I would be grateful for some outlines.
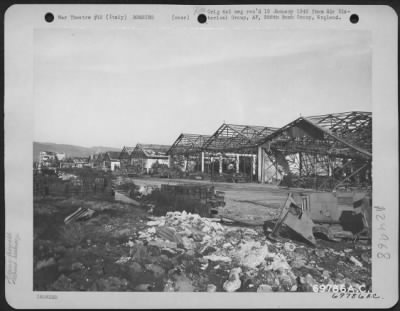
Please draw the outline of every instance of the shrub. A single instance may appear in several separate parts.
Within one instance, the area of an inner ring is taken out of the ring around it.
[[[84,225],[78,222],[74,222],[76,223],[72,223],[65,225],[60,229],[59,234],[60,240],[63,244],[64,245],[68,247],[74,247],[78,246],[81,242],[85,240],[86,236],[86,231]]]

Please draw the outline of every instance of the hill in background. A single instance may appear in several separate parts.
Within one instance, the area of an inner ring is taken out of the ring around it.
[[[33,157],[34,161],[37,161],[39,157],[39,153],[42,151],[47,151],[61,153],[65,153],[67,157],[87,157],[93,154],[98,153],[109,151],[121,151],[122,148],[106,147],[101,146],[91,147],[85,147],[73,145],[61,144],[50,143],[34,142],[33,145]]]

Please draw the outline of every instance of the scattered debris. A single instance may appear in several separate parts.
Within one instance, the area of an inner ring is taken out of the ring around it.
[[[242,271],[243,270],[239,267],[237,268],[235,268],[230,271],[229,278],[228,280],[224,282],[223,287],[225,291],[229,292],[233,292],[239,289],[241,285],[240,274]]]
[[[159,278],[165,275],[165,271],[161,266],[154,264],[149,264],[145,265],[145,268],[150,271],[153,272],[155,277],[158,278]]]
[[[312,286],[325,284],[366,284],[366,288],[370,287],[371,249],[368,240],[340,239],[336,237],[350,233],[353,238],[353,233],[345,230],[341,224],[314,223],[311,231],[297,226],[295,221],[286,223],[287,217],[276,205],[276,210],[281,212],[280,221],[270,224],[279,226],[279,236],[282,240],[268,239],[261,227],[247,225],[234,221],[227,223],[223,217],[213,218],[203,217],[196,213],[185,211],[168,211],[162,216],[149,216],[147,209],[131,207],[127,204],[117,203],[117,208],[112,208],[103,202],[94,204],[85,202],[84,206],[92,207],[97,213],[87,222],[62,226],[62,230],[67,229],[65,241],[71,241],[65,246],[58,244],[51,250],[43,238],[35,250],[35,273],[41,275],[54,270],[56,274],[50,283],[43,287],[34,286],[45,290],[66,290],[155,291],[187,292],[200,291],[214,292],[229,291],[278,292],[313,291]],[[288,200],[286,208],[293,217],[302,222],[307,210],[301,205]],[[313,245],[307,234],[312,231],[318,239],[316,228],[321,228],[320,232],[332,238],[326,240],[320,239]],[[67,218],[67,223],[85,217],[85,209],[79,208]],[[83,201],[75,202],[74,209],[81,205]],[[53,215],[41,213],[42,217],[53,217]],[[156,195],[158,190],[154,190],[149,196]],[[295,195],[292,200],[297,203]]]
[[[257,241],[247,241],[242,244],[240,244],[239,248],[233,251],[233,256],[237,259],[240,264],[249,268],[255,268],[261,264],[265,263],[265,259],[270,253],[268,249],[268,245],[264,244],[264,245]]]
[[[221,256],[213,254],[212,255],[206,256],[204,258],[211,261],[218,262],[225,262],[230,263],[232,261],[231,258],[225,256]]]
[[[140,186],[139,190],[137,191],[139,192],[141,196],[146,196],[150,194],[151,194],[154,189],[153,187],[149,186]]]
[[[40,269],[48,267],[56,264],[56,262],[54,258],[52,256],[51,258],[38,261],[36,265],[35,270],[40,270]]]
[[[289,252],[293,252],[296,248],[296,246],[292,243],[286,242],[284,245],[284,249]]]
[[[129,197],[118,191],[114,191],[114,197],[116,201],[118,201],[134,205],[136,206],[140,206],[141,205],[140,202],[137,201]]]
[[[279,232],[284,224],[314,246],[316,245],[315,236],[323,237],[324,239],[334,241],[339,241],[343,239],[365,238],[369,238],[371,223],[370,219],[371,209],[367,193],[339,192],[335,193],[311,193],[307,195],[302,195],[300,199],[296,199],[301,203],[297,203],[290,192],[287,199],[281,209],[280,214],[271,233],[268,229],[268,235],[271,239],[280,238]]]
[[[269,235],[273,239],[277,234],[279,238],[279,233],[280,227],[284,224],[290,228],[301,236],[307,241],[311,243],[312,245],[316,245],[315,236],[314,238],[313,231],[314,223],[309,215],[309,210],[302,207],[299,207],[293,199],[290,192],[286,201],[281,210],[280,215],[272,231]]]
[[[322,258],[325,257],[325,250],[321,249],[320,250],[319,248],[315,250],[315,255]]]
[[[371,252],[364,252],[361,254],[361,258],[365,263],[370,264],[371,264]]]
[[[183,242],[182,237],[177,233],[175,229],[171,227],[164,226],[156,229],[156,235],[165,240],[170,240],[168,241],[174,242],[178,244],[182,244]],[[155,231],[150,229],[148,231],[149,233],[153,233]]]
[[[351,262],[353,262],[356,266],[363,267],[363,264],[353,256],[352,256],[349,258]]]
[[[85,220],[91,218],[95,212],[93,210],[86,207],[80,207],[73,213],[65,218],[64,221],[65,224],[79,220]]]
[[[119,264],[123,264],[129,262],[131,259],[131,257],[123,256],[122,257],[118,259],[115,263]]]

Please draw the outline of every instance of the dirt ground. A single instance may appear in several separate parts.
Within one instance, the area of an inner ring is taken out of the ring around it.
[[[246,184],[214,183],[216,190],[225,192],[226,206],[219,209],[219,214],[253,224],[252,226],[240,226],[216,225],[206,219],[198,219],[192,215],[172,214],[167,217],[154,217],[150,221],[147,207],[137,205],[118,192],[115,199],[106,200],[93,197],[58,197],[50,196],[34,199],[34,290],[87,291],[312,291],[312,285],[330,284],[363,285],[368,289],[371,285],[370,245],[366,242],[349,242],[337,243],[319,240],[315,248],[295,240],[272,242],[266,239],[262,225],[265,220],[271,220],[287,197],[288,190],[266,185]],[[89,219],[64,225],[64,218],[80,207],[87,207],[96,213]],[[159,186],[164,183],[176,184],[188,181],[149,178],[131,179],[137,186]],[[172,235],[177,241],[161,239],[166,235]],[[202,181],[190,181],[196,183],[205,183]],[[357,259],[357,264],[350,257]]]
[[[195,180],[166,179],[158,178],[127,178],[131,181],[140,186],[154,186],[159,187],[163,184],[169,183],[170,185],[191,183],[196,184],[214,184],[215,190],[225,192],[225,200],[226,204],[224,208],[219,208],[219,215],[225,216],[232,219],[251,223],[257,225],[262,225],[266,220],[270,220],[275,218],[278,210],[286,200],[289,192],[296,193],[307,193],[308,191],[304,189],[287,189],[272,185],[251,183],[230,183],[218,182],[210,183],[209,181]]]

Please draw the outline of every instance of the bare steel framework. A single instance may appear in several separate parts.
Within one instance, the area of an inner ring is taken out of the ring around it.
[[[358,185],[362,184],[367,186],[371,184],[371,174],[372,146],[371,142],[372,132],[372,114],[368,112],[353,111],[351,112],[339,113],[307,117],[301,117],[288,124],[259,141],[259,145],[269,158],[278,166],[277,159],[286,158],[287,164],[282,167],[284,174],[299,177],[303,182],[309,177],[313,177],[311,184],[309,178],[305,186],[323,190],[332,189],[347,183]],[[261,150],[259,154],[259,165],[262,165],[264,154]],[[261,168],[258,175],[262,174],[263,169]],[[260,180],[264,180],[264,176],[259,176]]]
[[[212,173],[215,171],[221,175],[225,169],[232,172],[232,162],[236,163],[234,164],[236,174],[242,173],[246,170],[245,174],[250,176],[255,175],[256,169],[256,159],[257,147],[256,143],[261,137],[265,137],[276,129],[270,127],[229,124],[223,123],[213,135],[185,134],[180,135],[171,147],[168,153],[171,157],[171,163],[181,163],[183,167],[188,168],[187,162],[198,163],[193,167],[198,169],[203,173]]]
[[[217,152],[254,153],[257,151],[257,144],[260,139],[264,138],[271,134],[277,129],[272,127],[244,125],[228,124],[223,123],[217,130],[204,144],[203,149],[207,151]]]
[[[338,137],[353,145],[361,148],[371,153],[372,151],[372,112],[351,111],[353,112],[348,112],[306,117],[307,119],[320,126],[327,129]]]
[[[274,166],[273,174],[284,176],[290,176],[301,180],[295,185],[323,190],[331,189],[350,182],[354,184],[371,184],[372,138],[372,112],[352,111],[341,113],[336,113],[306,117],[301,117],[280,128],[260,126],[229,124],[224,123],[211,135],[190,134],[186,133],[181,134],[167,151],[168,156],[184,156],[187,162],[190,159],[199,161],[202,173],[204,172],[205,162],[217,158],[219,163],[219,172],[222,173],[222,157],[226,155],[232,158],[232,154],[236,154],[237,166],[239,168],[239,155],[244,157],[257,158],[257,163],[252,163],[252,175],[257,168],[258,181],[263,182],[267,179],[264,175],[272,171],[265,165]],[[139,144],[133,154],[140,149],[147,149]]]
[[[197,154],[203,150],[203,146],[206,141],[210,138],[210,135],[191,134],[187,133],[182,133],[176,140],[168,151],[167,153],[168,155],[181,154],[186,155],[193,154]]]

